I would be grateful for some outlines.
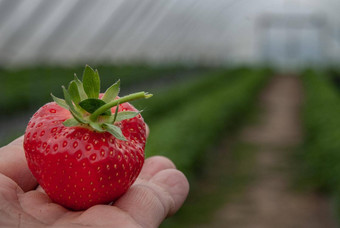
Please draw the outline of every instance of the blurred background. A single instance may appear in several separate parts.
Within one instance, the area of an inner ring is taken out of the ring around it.
[[[146,156],[163,155],[172,159],[178,168],[186,174],[191,184],[191,191],[187,201],[177,214],[163,223],[161,227],[337,227],[340,216],[340,102],[339,94],[340,86],[340,2],[336,0],[188,0],[184,1],[174,0],[112,0],[61,0],[55,1],[33,0],[0,0],[0,147],[24,133],[26,124],[35,111],[45,103],[51,101],[50,93],[62,96],[61,85],[67,85],[75,72],[80,78],[85,64],[97,69],[102,78],[102,91],[117,80],[121,80],[121,96],[136,90],[153,92],[154,96],[151,100],[133,102],[136,107],[143,110],[143,116],[152,130],[146,148]]]

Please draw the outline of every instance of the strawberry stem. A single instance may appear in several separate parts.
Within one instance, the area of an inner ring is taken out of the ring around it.
[[[113,107],[126,102],[143,98],[147,99],[151,97],[152,95],[145,92],[137,92],[123,97],[108,103],[104,105],[99,108],[89,116],[90,120],[94,122],[97,120],[98,116],[105,112]]]

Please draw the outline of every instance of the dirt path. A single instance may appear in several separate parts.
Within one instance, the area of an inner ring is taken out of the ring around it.
[[[258,122],[252,126],[246,127],[240,136],[240,140],[249,143],[253,144],[260,149],[256,152],[255,161],[254,178],[249,185],[244,193],[229,202],[215,214],[212,223],[206,226],[198,226],[211,228],[215,227],[268,228],[292,227],[307,228],[329,228],[336,227],[335,220],[332,215],[331,206],[328,200],[314,193],[298,192],[292,188],[292,180],[294,175],[292,172],[292,165],[290,161],[294,149],[298,146],[302,139],[301,125],[299,115],[302,102],[302,90],[300,82],[295,76],[276,76],[270,83],[262,94],[260,102],[262,111]]]

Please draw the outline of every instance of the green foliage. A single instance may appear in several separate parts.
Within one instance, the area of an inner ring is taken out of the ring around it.
[[[58,97],[62,96],[61,85],[68,85],[68,83],[74,74],[82,75],[84,66],[66,68],[60,67],[45,67],[39,67],[23,69],[0,69],[0,77],[1,81],[0,86],[0,116],[3,115],[13,114],[19,111],[31,109],[35,110],[47,102],[51,101],[50,94],[51,92]],[[96,66],[100,73],[101,79],[101,86],[106,87],[106,88],[119,79],[121,80],[122,85],[126,88],[132,85],[146,82],[153,79],[189,70],[190,69],[178,66],[173,66],[153,67],[145,65],[138,66]],[[81,95],[85,91],[79,91]]]
[[[303,157],[307,165],[307,169],[310,176],[309,177],[316,186],[324,190],[330,191],[339,195],[340,185],[340,120],[339,116],[340,110],[340,98],[337,90],[331,82],[329,77],[325,74],[312,71],[308,71],[303,74],[303,79],[305,91],[305,102],[303,114],[304,126],[306,138],[305,140]]]
[[[163,110],[167,109],[167,114],[162,118],[156,118],[156,120],[150,122],[151,133],[146,148],[146,152],[147,156],[157,155],[164,155],[172,159],[178,168],[188,175],[191,175],[193,170],[198,169],[205,151],[219,141],[223,131],[230,129],[236,123],[240,121],[246,112],[269,75],[269,71],[264,71],[247,70],[237,73],[234,72],[230,78],[230,71],[223,71],[216,73],[212,77],[211,81],[204,79],[184,88],[173,91],[169,91],[165,94],[158,96],[163,97],[163,101],[158,104],[151,103],[152,98],[149,105],[154,109],[158,107]],[[162,113],[166,111],[150,111]]]
[[[226,85],[233,83],[233,81],[237,80],[240,76],[249,72],[249,70],[245,69],[217,69],[210,71],[202,73],[196,75],[195,79],[193,79],[169,88],[167,90],[153,91],[154,96],[149,100],[139,100],[133,103],[140,110],[146,110],[143,113],[143,118],[150,124],[156,121],[161,118],[165,119],[167,115],[171,115],[172,111],[181,107],[191,102],[192,99],[196,99],[211,93],[220,88],[221,84]]]

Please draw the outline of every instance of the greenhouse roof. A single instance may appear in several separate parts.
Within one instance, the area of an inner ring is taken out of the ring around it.
[[[156,63],[175,62],[219,64],[232,63],[259,63],[267,61],[285,65],[300,62],[322,63],[335,61],[340,55],[339,16],[340,2],[336,0],[231,0],[188,0],[184,1],[174,0],[113,0],[63,0],[55,1],[33,0],[0,0],[0,64],[5,65],[16,65],[41,63],[58,64],[68,64],[88,62],[106,62],[143,61]]]

